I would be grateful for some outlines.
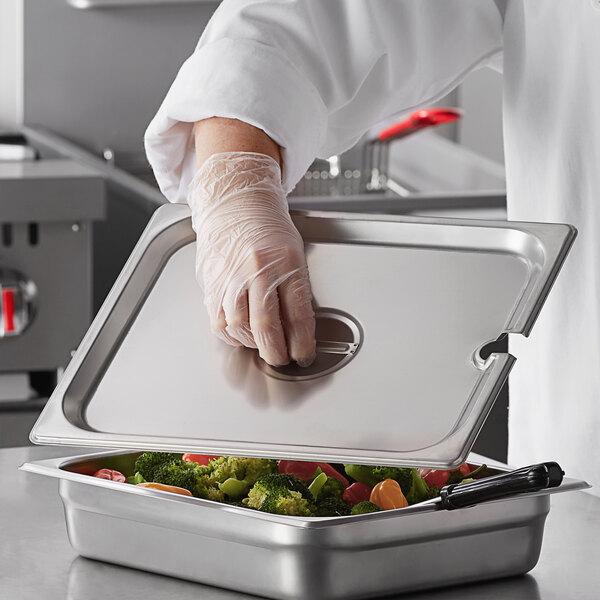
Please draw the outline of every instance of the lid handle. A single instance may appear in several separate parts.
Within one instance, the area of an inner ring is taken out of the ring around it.
[[[470,482],[449,485],[441,489],[440,496],[442,507],[449,510],[475,505],[481,502],[492,500],[524,492],[532,492],[559,486],[562,481],[564,473],[559,465],[555,462],[546,462],[518,469],[508,473]]]

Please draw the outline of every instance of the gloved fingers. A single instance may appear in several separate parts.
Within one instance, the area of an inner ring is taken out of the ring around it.
[[[237,287],[231,292],[226,294],[223,303],[223,308],[226,321],[226,333],[232,338],[236,340],[244,346],[251,348],[257,348],[256,344],[250,328],[249,316],[248,293],[247,289]]]
[[[204,303],[206,307],[209,316],[211,329],[216,336],[228,344],[234,346],[239,346],[243,345],[242,343],[230,335],[227,330],[227,322],[221,302],[216,299],[213,295],[205,294],[205,299]]]
[[[277,289],[272,286],[269,278],[265,272],[254,279],[250,286],[248,294],[249,304],[249,318],[250,326],[256,346],[262,359],[272,366],[281,366],[289,363],[286,342],[280,315],[279,299],[277,293]]]
[[[307,267],[301,267],[278,287],[281,313],[289,357],[301,366],[309,366],[314,360],[316,356],[315,327],[315,319],[312,304],[312,295]]]

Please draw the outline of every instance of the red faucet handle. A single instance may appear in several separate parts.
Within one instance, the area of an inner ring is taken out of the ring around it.
[[[1,306],[4,334],[15,333],[15,288],[3,288],[1,295]]]
[[[393,125],[381,131],[376,139],[383,141],[391,141],[405,137],[422,129],[439,125],[455,121],[462,117],[463,112],[459,109],[455,108],[429,108],[418,110],[410,114],[408,118]]]

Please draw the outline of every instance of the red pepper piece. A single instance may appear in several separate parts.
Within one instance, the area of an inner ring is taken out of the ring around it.
[[[349,484],[348,480],[329,464],[322,462],[314,462],[282,460],[279,463],[279,472],[291,474],[300,479],[306,482],[311,482],[314,478],[318,467],[329,477],[333,477],[337,479],[347,488]]]
[[[327,463],[317,463],[321,469],[328,477],[332,477],[337,479],[347,488],[349,485],[349,480],[345,477],[329,464]]]
[[[95,472],[93,476],[98,478],[120,482],[126,482],[126,478],[121,472],[105,468],[99,470]]]
[[[352,507],[359,503],[370,499],[372,488],[366,484],[361,482],[356,482],[346,488],[343,494],[343,500]]]
[[[282,460],[278,464],[279,473],[286,473],[291,474],[300,479],[306,482],[311,482],[314,478],[315,473],[320,463],[313,462]]]
[[[186,453],[182,455],[182,460],[189,462],[195,462],[201,465],[207,465],[213,459],[219,458],[218,456],[208,455],[195,454],[191,453]]]
[[[451,470],[443,470],[419,469],[419,473],[430,487],[435,487],[440,489],[449,483],[459,482],[466,477],[473,471],[475,467],[464,462],[459,468]]]

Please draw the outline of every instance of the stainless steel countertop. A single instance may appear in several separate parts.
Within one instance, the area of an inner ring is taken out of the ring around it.
[[[27,461],[83,453],[90,450],[27,447],[0,450],[0,599],[15,600],[103,600],[107,598],[159,600],[177,599],[234,600],[252,597],[229,591],[79,558],[69,545],[56,480],[17,471],[17,467]],[[401,596],[403,600],[414,598],[420,600],[480,600],[490,598],[496,600],[595,600],[599,595],[600,578],[600,499],[582,491],[554,496],[546,526],[542,553],[538,564],[529,575],[510,579]]]

